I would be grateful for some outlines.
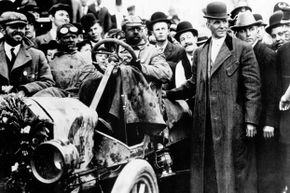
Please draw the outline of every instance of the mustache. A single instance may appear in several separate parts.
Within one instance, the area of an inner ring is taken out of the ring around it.
[[[187,43],[185,44],[185,48],[189,46],[192,46],[194,44],[191,42],[189,43]]]
[[[19,35],[23,37],[25,34],[24,33],[15,31],[15,32],[12,33],[13,37],[15,35]]]

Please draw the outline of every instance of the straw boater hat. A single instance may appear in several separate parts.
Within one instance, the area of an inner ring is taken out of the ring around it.
[[[250,11],[245,11],[247,12],[242,12],[238,14],[237,19],[234,26],[231,27],[232,30],[237,31],[242,28],[244,28],[256,25],[257,26],[261,24],[263,22],[259,21],[256,21],[253,15]]]
[[[229,15],[227,12],[227,8],[225,3],[221,2],[211,2],[213,3],[209,3],[205,9],[203,10],[205,15],[204,14],[204,18],[211,19],[226,19],[230,16]]]

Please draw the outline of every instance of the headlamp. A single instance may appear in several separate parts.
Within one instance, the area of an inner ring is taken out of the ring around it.
[[[35,150],[32,157],[31,164],[32,172],[35,177],[41,182],[46,184],[50,184],[58,181],[63,175],[73,171],[77,167],[79,163],[79,153],[74,145],[68,142],[62,142],[58,140],[50,140],[52,141],[45,142],[38,146]]]

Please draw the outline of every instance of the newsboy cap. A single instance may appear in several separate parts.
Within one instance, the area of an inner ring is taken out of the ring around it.
[[[27,18],[24,14],[16,12],[11,11],[7,11],[7,12],[2,13],[0,17],[0,22],[2,25],[6,25],[21,24],[25,24],[26,26],[27,22]]]
[[[55,15],[56,12],[60,10],[64,10],[65,11],[71,16],[72,12],[72,10],[70,6],[66,4],[60,3],[58,3],[54,5],[48,10],[50,11],[48,11],[50,15]]]
[[[122,22],[122,27],[127,26],[143,26],[143,20],[138,16],[127,16],[127,18],[126,16]]]
[[[177,25],[176,32],[176,33],[174,37],[174,38],[179,41],[179,38],[182,33],[190,31],[194,36],[198,36],[198,31],[195,29],[193,27],[191,23],[187,21],[183,21],[181,22]]]
[[[217,1],[213,2],[212,2],[207,5],[206,9],[203,10],[205,15],[204,14],[204,18],[211,19],[226,19],[230,16],[229,15],[227,12],[227,8],[225,3]]]
[[[249,10],[247,11],[252,11],[252,9],[248,6],[247,2],[243,1],[239,1],[237,5],[235,7],[231,12],[230,15],[231,13],[231,17],[232,19],[236,17],[239,13],[239,12],[243,12]]]

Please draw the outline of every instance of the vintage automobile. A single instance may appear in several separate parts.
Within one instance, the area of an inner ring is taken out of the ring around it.
[[[8,170],[1,175],[9,175],[3,180],[1,192],[29,192],[33,193],[60,192],[100,192],[123,193],[147,193],[170,192],[188,192],[189,166],[188,151],[189,147],[188,132],[191,126],[189,119],[183,123],[178,123],[168,130],[166,124],[156,121],[159,115],[149,115],[148,122],[142,122],[131,127],[127,127],[124,121],[118,122],[125,137],[118,137],[112,133],[112,125],[98,112],[98,108],[103,108],[102,100],[103,94],[108,87],[112,87],[110,80],[115,70],[125,64],[123,59],[117,54],[120,46],[126,49],[132,56],[132,65],[137,59],[131,47],[120,40],[112,39],[101,40],[94,48],[95,52],[103,44],[115,45],[114,52],[110,53],[116,58],[115,65],[108,66],[89,107],[85,105],[77,99],[72,98],[38,97],[19,98],[11,95],[0,97],[0,124],[1,152],[0,156],[4,163],[1,167]],[[119,92],[122,114],[122,120],[126,118],[126,112],[128,97]],[[129,132],[138,133],[139,140],[129,141]],[[154,109],[147,109],[145,113],[154,112]],[[168,131],[168,137],[164,137],[164,130]]]

